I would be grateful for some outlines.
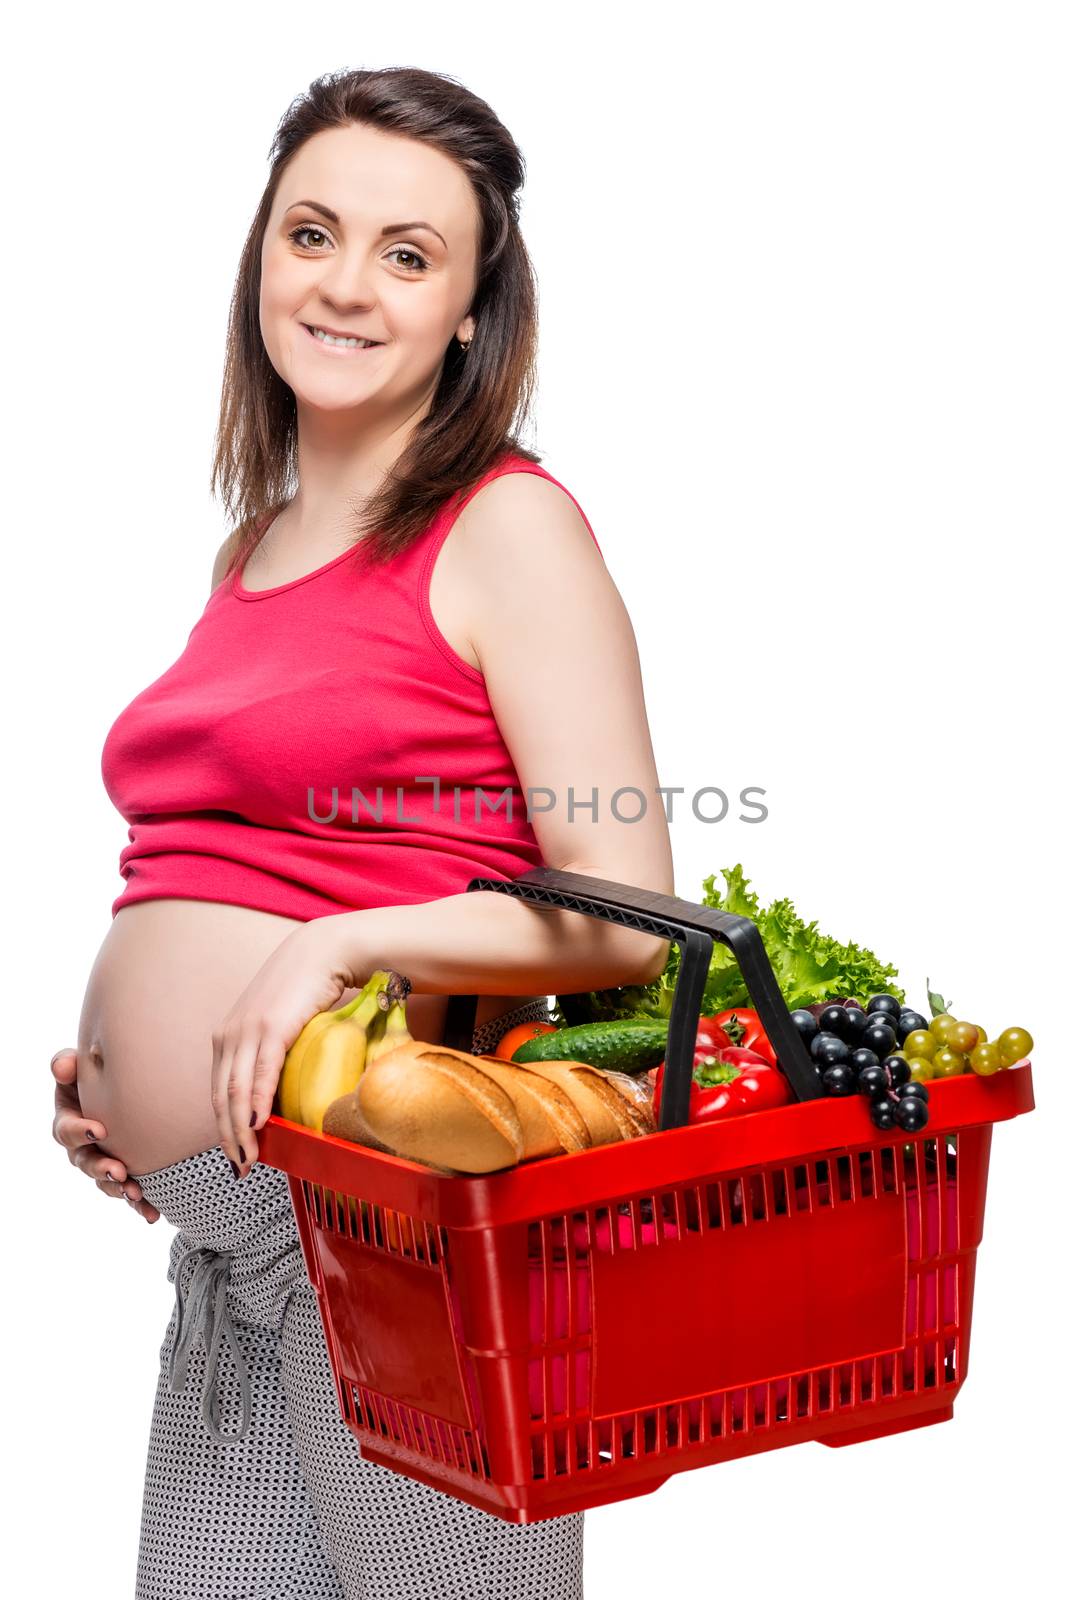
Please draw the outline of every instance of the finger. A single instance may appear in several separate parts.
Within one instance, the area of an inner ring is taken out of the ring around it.
[[[153,1223],[159,1220],[161,1213],[149,1202],[144,1200],[134,1201],[128,1194],[126,1198],[132,1209],[136,1210],[149,1223]]]
[[[236,1130],[251,1165],[258,1160],[258,1137],[252,1128],[261,1129],[271,1113],[278,1084],[285,1058],[286,1047],[282,1037],[266,1031],[261,1039],[252,1079],[248,1124]]]
[[[113,1186],[109,1192],[116,1193],[116,1187],[121,1189],[127,1178],[127,1172],[123,1163],[115,1158],[108,1157],[87,1150],[75,1153],[73,1158],[76,1165],[90,1177],[99,1183],[107,1181]]]
[[[95,1181],[101,1192],[110,1198],[125,1198],[121,1180],[102,1175]]]
[[[229,1084],[233,1069],[236,1046],[228,1034],[213,1034],[213,1062],[211,1102],[217,1125],[220,1145],[230,1161],[235,1164],[241,1163],[233,1131],[229,1091]]]
[[[97,1120],[83,1118],[79,1108],[75,1111],[67,1111],[57,1114],[53,1123],[53,1137],[64,1147],[71,1151],[99,1142],[106,1138],[106,1128]]]
[[[55,1078],[60,1082],[68,1084],[76,1080],[77,1068],[77,1050],[73,1047],[65,1047],[54,1055],[50,1063],[51,1070]]]
[[[74,1069],[68,1074],[56,1074],[56,1086],[54,1092],[54,1109],[53,1136],[58,1138],[59,1119],[72,1113],[77,1116],[82,1116],[76,1077],[76,1063]]]
[[[251,1166],[254,1159],[249,1147],[253,1142],[250,1127],[252,1084],[260,1041],[258,1036],[254,1035],[242,1040],[234,1056],[227,1088],[229,1104],[229,1121],[235,1152],[233,1157],[243,1169]]]

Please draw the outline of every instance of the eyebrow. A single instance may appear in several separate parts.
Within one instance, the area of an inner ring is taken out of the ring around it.
[[[448,247],[442,235],[430,223],[423,221],[411,221],[402,223],[388,225],[382,228],[380,237],[385,237],[400,233],[422,229],[435,234],[447,251]],[[338,214],[326,205],[312,200],[302,200],[295,203],[286,209],[285,216],[293,209],[303,206],[318,212],[334,224],[340,226],[341,220]]]

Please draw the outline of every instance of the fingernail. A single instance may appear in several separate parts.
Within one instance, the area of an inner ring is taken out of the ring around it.
[[[96,1142],[96,1137],[91,1131],[86,1131],[85,1138],[87,1142]]]
[[[240,1160],[243,1165],[246,1161],[246,1155],[243,1148],[239,1145],[238,1145]]]
[[[255,1129],[258,1121],[258,1112],[253,1111],[250,1118],[250,1126]]]
[[[231,1166],[235,1180],[239,1180],[241,1175],[238,1165],[231,1159],[228,1161]]]

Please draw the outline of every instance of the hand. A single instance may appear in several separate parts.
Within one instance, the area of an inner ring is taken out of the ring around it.
[[[141,1190],[135,1179],[129,1179],[124,1164],[115,1157],[105,1155],[96,1149],[96,1142],[106,1138],[106,1130],[98,1120],[86,1120],[82,1115],[77,1087],[77,1052],[73,1047],[58,1051],[52,1059],[51,1069],[56,1081],[53,1138],[67,1149],[70,1162],[96,1181],[98,1189],[113,1198],[124,1197],[149,1224],[158,1221],[161,1213],[143,1198]]]
[[[344,953],[338,923],[347,923],[345,947],[351,949],[351,919],[357,912],[315,919],[294,930],[271,954],[218,1028],[213,1031],[212,1103],[219,1129],[219,1142],[229,1159],[246,1173],[258,1158],[258,1141],[251,1129],[263,1126],[271,1112],[286,1053],[311,1017],[332,1008],[349,987],[363,987],[372,972],[353,973]]]

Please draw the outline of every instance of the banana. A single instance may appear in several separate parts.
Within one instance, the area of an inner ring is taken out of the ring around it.
[[[393,1001],[385,1017],[384,1025],[369,1035],[365,1064],[365,1070],[375,1061],[394,1050],[415,1042],[407,1026],[405,1007],[405,998]]]
[[[400,984],[407,985],[407,980],[385,968],[373,973],[365,986],[345,1007],[316,1014],[307,1022],[287,1053],[277,1089],[276,1100],[279,1114],[286,1119],[298,1123],[302,1121],[300,1106],[300,1087],[304,1063],[315,1041],[329,1028],[349,1019],[373,989],[377,990],[385,982],[394,981],[394,990]]]
[[[286,1055],[277,1091],[279,1115],[294,1122],[300,1122],[300,1103],[299,1094],[301,1071],[304,1057],[313,1041],[332,1023],[338,1019],[339,1012],[327,1011],[313,1016],[305,1025]]]
[[[316,1131],[322,1132],[324,1114],[331,1103],[354,1089],[364,1069],[369,1039],[381,1029],[381,1017],[410,987],[407,979],[387,969],[379,969],[351,1004],[333,1015],[334,1022],[314,1034],[301,1058],[299,1084],[299,1122]]]

